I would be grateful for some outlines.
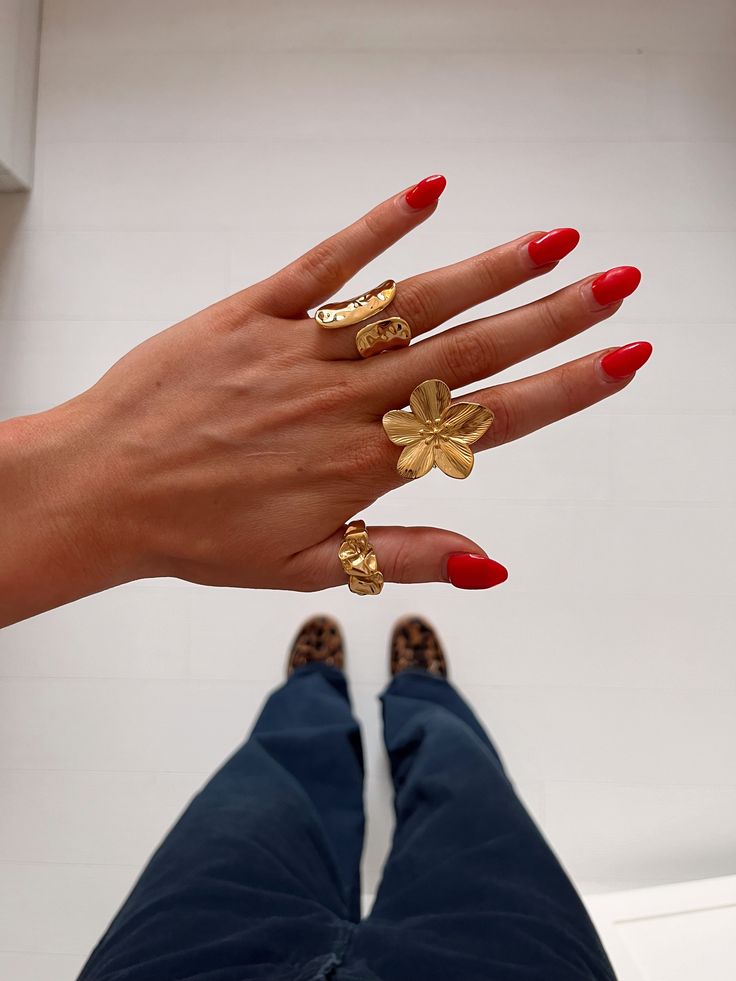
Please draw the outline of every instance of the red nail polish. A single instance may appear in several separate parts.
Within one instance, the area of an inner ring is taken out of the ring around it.
[[[607,375],[612,378],[618,380],[626,378],[633,374],[647,362],[652,353],[652,345],[645,341],[638,341],[621,347],[605,355],[601,361],[601,366]]]
[[[590,285],[595,298],[599,304],[605,305],[624,298],[634,292],[641,280],[641,272],[634,266],[621,266],[610,269],[596,278]]]
[[[447,572],[449,580],[455,587],[463,589],[487,589],[504,582],[508,577],[508,570],[501,564],[489,558],[480,555],[469,553],[454,553],[449,556],[447,562]]]
[[[421,210],[436,202],[446,187],[446,178],[441,175],[433,175],[426,178],[421,181],[406,193],[405,199],[410,206],[416,210]]]
[[[535,264],[539,266],[552,262],[560,260],[570,253],[577,245],[580,239],[580,233],[575,228],[559,228],[554,229],[528,244],[528,250],[530,257]]]

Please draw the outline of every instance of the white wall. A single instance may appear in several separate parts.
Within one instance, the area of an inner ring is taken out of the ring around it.
[[[35,105],[41,11],[40,0],[0,0],[0,191],[12,191],[30,187],[32,179],[35,126]]]
[[[367,889],[373,887],[391,824],[374,697],[385,676],[385,641],[393,617],[410,609],[431,615],[447,640],[454,674],[494,734],[526,799],[581,887],[593,891],[736,872],[732,833],[736,817],[736,676],[734,667],[736,506],[734,269],[735,9],[731,0],[500,2],[236,2],[232,0],[46,0],[42,45],[36,186],[31,196],[0,199],[0,417],[39,409],[78,392],[139,339],[268,272],[390,193],[434,171],[450,182],[435,217],[356,280],[356,286],[451,261],[536,228],[575,225],[582,244],[555,272],[482,309],[504,309],[621,262],[642,267],[643,285],[615,317],[511,374],[517,376],[607,345],[650,338],[655,356],[621,397],[481,459],[471,480],[461,484],[429,477],[376,504],[368,520],[448,525],[473,535],[511,568],[510,582],[487,594],[461,594],[443,586],[387,588],[379,601],[359,600],[342,588],[320,596],[255,594],[162,581],[130,585],[5,630],[0,646],[0,977],[69,980],[177,809],[246,731],[263,696],[281,677],[285,649],[300,618],[319,609],[337,613],[347,625],[356,704],[365,722],[370,772]]]

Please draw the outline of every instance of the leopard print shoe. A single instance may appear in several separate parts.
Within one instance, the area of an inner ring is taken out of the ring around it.
[[[448,674],[447,660],[436,633],[428,623],[419,617],[411,616],[397,622],[393,631],[390,650],[390,667],[392,676],[409,669],[420,670],[436,676],[447,678]]]
[[[295,638],[288,658],[287,669],[287,677],[291,675],[295,670],[308,664],[317,662],[343,670],[345,658],[342,634],[336,621],[329,616],[317,616],[309,619],[301,627]]]

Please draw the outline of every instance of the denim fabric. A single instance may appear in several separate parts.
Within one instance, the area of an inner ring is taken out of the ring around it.
[[[363,841],[363,761],[359,727],[352,714],[344,675],[334,669],[311,665],[298,671],[268,701],[248,740],[197,795],[153,857],[80,975],[80,981],[427,981],[588,981],[615,978],[591,922],[561,866],[520,802],[484,729],[450,683],[415,671],[398,675],[382,696],[385,737],[395,787],[396,831],[372,913],[360,922],[359,864]]]

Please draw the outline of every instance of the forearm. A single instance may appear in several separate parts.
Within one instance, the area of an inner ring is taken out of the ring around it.
[[[104,474],[94,465],[93,434],[82,410],[72,402],[46,412],[0,423],[0,627],[137,577],[135,554],[124,547],[116,515],[113,474]]]

